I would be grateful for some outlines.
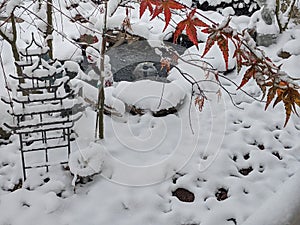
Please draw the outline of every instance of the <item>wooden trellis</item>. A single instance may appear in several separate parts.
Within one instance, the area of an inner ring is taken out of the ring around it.
[[[24,181],[26,178],[26,170],[34,168],[45,168],[48,173],[51,165],[63,164],[67,163],[71,148],[71,130],[75,121],[81,117],[81,112],[76,113],[72,112],[73,107],[79,103],[74,97],[74,90],[68,91],[67,88],[70,78],[63,76],[63,70],[57,61],[47,60],[48,49],[37,44],[33,36],[32,41],[26,49],[19,51],[23,58],[22,61],[16,62],[16,65],[22,68],[23,76],[21,77],[10,75],[15,84],[11,81],[7,88],[12,95],[11,100],[3,98],[1,100],[13,107],[8,111],[14,118],[15,124],[4,124],[15,133],[19,135],[20,148],[22,163]],[[35,153],[44,151],[43,157],[27,156],[31,153]],[[50,152],[60,150],[52,162],[50,158]],[[63,150],[66,151],[66,157],[60,157]],[[36,158],[36,162],[29,162]]]

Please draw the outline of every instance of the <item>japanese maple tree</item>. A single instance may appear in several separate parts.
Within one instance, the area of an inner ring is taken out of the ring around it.
[[[208,36],[204,50],[201,57],[204,57],[216,43],[222,54],[226,69],[228,69],[229,53],[229,42],[232,42],[235,48],[233,56],[236,61],[237,72],[240,73],[241,69],[245,68],[242,81],[237,89],[241,89],[250,79],[254,79],[261,90],[263,94],[263,99],[267,96],[265,108],[266,110],[274,99],[273,108],[280,102],[284,103],[286,117],[284,127],[288,123],[291,113],[297,114],[296,106],[300,107],[300,99],[299,86],[292,77],[281,70],[280,66],[275,65],[269,58],[265,56],[264,52],[255,46],[252,39],[245,29],[241,34],[230,26],[230,18],[219,24],[206,17],[199,10],[187,6],[174,0],[140,0],[140,18],[148,10],[152,20],[163,13],[164,15],[165,26],[163,30],[167,28],[175,11],[185,12],[186,16],[176,24],[174,35],[175,44],[180,34],[184,31],[193,44],[198,48],[197,28],[204,33],[208,34]],[[201,111],[205,98],[198,95],[195,100],[195,104],[198,105]]]

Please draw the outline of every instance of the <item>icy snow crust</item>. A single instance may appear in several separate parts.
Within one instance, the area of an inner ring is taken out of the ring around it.
[[[140,101],[142,96],[134,96],[134,89],[143,89],[156,92],[163,85],[147,81],[136,83],[123,83],[106,89],[107,98],[105,102],[122,114],[116,117],[105,116],[105,141],[94,142],[94,133],[96,114],[92,108],[87,108],[75,127],[77,137],[76,142],[72,142],[73,155],[70,162],[70,168],[79,176],[96,174],[89,183],[72,185],[76,183],[69,171],[55,165],[48,173],[38,170],[32,170],[22,188],[13,192],[22,177],[17,135],[11,137],[12,143],[0,148],[0,224],[25,225],[37,224],[42,225],[101,225],[112,224],[117,225],[164,224],[181,225],[185,224],[218,225],[246,224],[261,225],[267,221],[269,225],[281,225],[290,220],[292,212],[296,212],[299,206],[299,172],[294,175],[299,169],[300,149],[299,141],[300,119],[293,115],[286,128],[282,128],[285,116],[282,105],[264,112],[264,105],[239,92],[234,98],[241,110],[232,105],[228,96],[224,92],[219,101],[216,93],[218,89],[210,82],[200,84],[212,91],[202,113],[189,102],[191,91],[189,86],[176,70],[172,70],[168,78],[171,82],[165,86],[177,85],[170,88],[169,96],[162,96],[169,101],[173,99],[172,106],[186,97],[178,113],[158,118],[149,113],[134,116],[127,113],[123,102],[143,102],[143,106],[157,110],[157,98],[154,103]],[[299,55],[294,55],[289,59],[282,60],[275,55],[281,48],[290,49],[292,38],[298,35],[292,31],[289,35],[281,35],[277,44],[265,49],[273,59],[292,75],[297,75]],[[135,32],[144,31],[143,36],[157,40],[163,37],[160,32],[164,26],[160,20],[149,21],[146,15],[139,23],[137,12],[132,12]],[[76,48],[58,35],[54,35],[55,46],[64,46],[54,53],[60,60],[80,57]],[[185,188],[194,193],[195,201],[189,203],[183,202],[171,194],[178,188]],[[73,84],[82,85],[86,97],[93,101],[97,99],[97,89],[79,80],[72,80]],[[195,79],[204,79],[205,74],[197,68],[188,65],[180,61],[178,67],[195,76]],[[9,46],[5,43],[2,51],[7,72],[14,74]],[[64,30],[69,38],[79,38],[79,32],[69,20],[64,20]],[[221,71],[224,67],[224,62],[216,57],[217,50],[213,49],[214,53],[206,57]],[[257,98],[261,97],[260,90],[252,81],[244,89]],[[120,9],[115,15],[110,24],[120,24],[123,19],[124,12]],[[217,200],[216,193],[220,187],[228,191],[222,202]],[[1,124],[10,120],[1,103]],[[196,48],[190,48],[184,55],[185,59],[193,59]],[[239,84],[242,78],[233,72],[227,76]],[[91,8],[88,3],[79,3],[88,16]],[[224,80],[223,83],[230,91],[235,92],[236,86]],[[1,73],[1,95],[8,97],[4,88],[5,84]],[[222,19],[218,13],[210,13],[213,18]],[[95,18],[97,27],[101,27],[101,22]],[[25,46],[25,40],[19,40],[21,47]],[[199,34],[199,39],[205,40],[206,36]],[[23,37],[30,39],[28,30]],[[235,23],[239,23],[239,18],[234,18]],[[200,54],[203,46],[199,44]],[[81,165],[87,165],[83,171]],[[168,27],[166,33],[173,29]],[[274,206],[276,211],[269,209]],[[68,65],[76,70],[74,65]],[[62,7],[66,7],[62,0]],[[232,60],[229,65],[234,66]]]

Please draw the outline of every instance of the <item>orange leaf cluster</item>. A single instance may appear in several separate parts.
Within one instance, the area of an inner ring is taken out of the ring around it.
[[[127,16],[126,16],[123,21],[122,23],[122,27],[125,28],[129,29],[129,30],[133,31],[132,28],[130,20],[131,19]]]
[[[201,96],[197,96],[195,99],[194,104],[195,102],[195,106],[198,106],[199,111],[201,112],[203,109],[205,101],[205,98],[203,96],[199,97]]]
[[[162,58],[160,62],[161,64],[161,70],[164,68],[166,68],[167,73],[170,71],[171,67],[171,61],[167,58]]]
[[[269,89],[267,97],[267,102],[265,108],[266,110],[270,104],[275,97],[276,96],[277,96],[273,104],[274,108],[279,102],[283,102],[285,108],[286,116],[285,122],[284,126],[286,126],[290,118],[292,112],[298,115],[297,111],[296,110],[296,106],[297,104],[299,108],[300,106],[300,93],[296,90],[293,88],[289,87],[287,82],[285,82],[281,81],[279,85],[273,86]]]

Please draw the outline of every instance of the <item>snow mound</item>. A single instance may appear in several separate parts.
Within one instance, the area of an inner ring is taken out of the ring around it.
[[[105,97],[106,95],[105,101],[105,105],[109,107],[115,111],[117,113],[121,115],[123,115],[125,112],[125,103],[118,99],[113,96],[114,87],[108,87],[106,88],[105,89]]]
[[[164,83],[148,80],[140,80],[142,81],[131,82],[133,83],[124,81],[119,83],[118,85],[112,93],[114,97],[119,99],[125,103],[129,105],[133,105],[140,109],[150,110],[156,112],[165,109],[176,107],[181,104],[185,97],[185,93],[183,89],[178,85],[174,82],[168,83]]]
[[[298,39],[294,39],[289,41],[284,45],[282,50],[291,53],[289,54],[299,55],[300,53],[300,46],[299,44],[300,38],[296,38]]]
[[[105,158],[105,154],[104,150],[100,145],[93,143],[88,147],[86,148],[70,154],[69,163],[70,171],[74,174],[74,178],[72,182],[73,187],[74,186],[77,178],[77,176],[85,177],[93,175],[98,173],[101,171],[103,163]]]

